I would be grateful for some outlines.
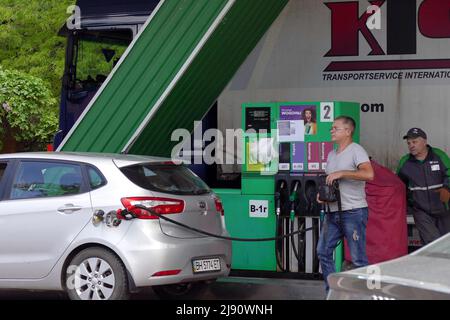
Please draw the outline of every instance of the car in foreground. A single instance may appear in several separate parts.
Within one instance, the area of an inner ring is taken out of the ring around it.
[[[202,287],[206,283],[228,275],[231,267],[231,242],[202,234],[164,220],[153,212],[197,229],[222,236],[228,236],[225,226],[223,208],[219,199],[204,182],[185,166],[175,164],[167,159],[142,156],[110,154],[45,152],[39,153],[0,154],[0,288],[40,290],[65,290],[71,299],[92,300],[126,299],[131,292],[150,286],[163,298],[181,297]],[[143,206],[152,210],[145,210],[137,206]]]
[[[327,299],[332,300],[443,300],[450,299],[450,233],[406,256],[385,262],[344,272],[332,274],[328,277],[330,288]]]

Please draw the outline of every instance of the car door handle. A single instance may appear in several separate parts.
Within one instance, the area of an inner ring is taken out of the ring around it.
[[[75,211],[81,210],[83,207],[71,204],[67,204],[62,207],[58,208],[57,211],[63,213],[71,213]]]

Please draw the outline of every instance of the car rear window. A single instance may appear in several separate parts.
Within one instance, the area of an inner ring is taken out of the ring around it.
[[[154,191],[173,194],[184,195],[195,195],[206,194],[210,192],[209,187],[197,176],[191,171],[183,165],[163,164],[139,164],[121,168],[122,173],[130,180],[137,185],[143,188]]]

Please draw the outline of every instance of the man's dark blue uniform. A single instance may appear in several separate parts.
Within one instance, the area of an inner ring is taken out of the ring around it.
[[[404,138],[408,140],[408,144],[415,139],[423,139],[421,143],[425,143],[421,157],[412,153],[405,155],[400,161],[397,171],[398,177],[406,184],[408,191],[408,212],[414,216],[415,223],[421,237],[422,242],[426,244],[449,232],[450,232],[450,213],[448,197],[450,193],[450,161],[448,155],[443,151],[437,148],[433,148],[426,144],[426,134],[420,129],[412,128]],[[412,148],[410,150],[418,151]]]

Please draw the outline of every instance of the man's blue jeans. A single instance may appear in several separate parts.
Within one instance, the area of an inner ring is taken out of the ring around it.
[[[326,286],[326,290],[328,293],[329,287],[327,279],[328,275],[335,272],[335,263],[333,260],[333,253],[339,241],[344,237],[347,239],[348,246],[350,251],[352,262],[356,267],[360,267],[368,265],[368,261],[366,253],[366,227],[368,219],[368,207],[346,211],[329,213],[325,215],[317,247],[317,252]]]

